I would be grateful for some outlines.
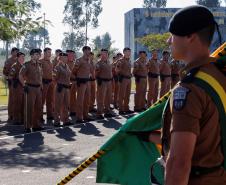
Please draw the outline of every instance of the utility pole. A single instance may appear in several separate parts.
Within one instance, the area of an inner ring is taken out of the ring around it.
[[[46,22],[45,17],[45,13],[43,14],[44,16],[44,35],[43,33],[44,39],[43,38],[44,44],[44,50],[46,46],[45,33],[46,30],[45,25],[45,20]]]
[[[87,45],[88,39],[88,4],[87,0],[86,1],[86,44],[84,45]]]

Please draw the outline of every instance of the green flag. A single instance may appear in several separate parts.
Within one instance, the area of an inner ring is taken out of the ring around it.
[[[97,172],[96,183],[106,183],[126,185],[151,185],[150,178],[150,167],[156,160],[160,155],[159,151],[154,143],[146,142],[139,137],[138,133],[143,132],[148,132],[160,129],[161,125],[162,113],[166,103],[166,96],[160,103],[144,112],[128,120],[127,121],[116,134],[111,137],[100,149],[101,150],[105,151],[105,153],[102,157],[98,159],[97,164]],[[163,181],[163,174],[160,172],[154,175],[157,176],[158,180]]]

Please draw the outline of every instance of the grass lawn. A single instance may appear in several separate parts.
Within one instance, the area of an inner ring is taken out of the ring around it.
[[[1,96],[0,94],[0,106],[7,105],[8,101],[8,96]]]
[[[6,89],[5,85],[0,79],[0,106],[5,105],[7,105],[8,101],[8,89]]]
[[[133,78],[132,77],[131,90],[134,90],[135,92],[135,87],[136,87],[135,83],[135,79]]]

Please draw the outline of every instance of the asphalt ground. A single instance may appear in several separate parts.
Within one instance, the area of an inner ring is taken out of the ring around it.
[[[1,121],[0,126],[0,185],[53,185],[58,183],[61,179],[67,175],[80,164],[93,154],[125,123],[126,119],[134,115],[118,116],[111,119],[98,120],[81,124],[77,124],[67,127],[54,128],[50,123],[43,125],[46,129],[45,131],[32,133],[24,135],[23,126],[16,126],[6,122],[7,118],[7,110],[0,110],[0,117]],[[92,165],[77,176],[70,182],[67,184],[82,185],[96,185],[95,181],[96,175],[96,161]],[[113,110],[116,114],[119,112]],[[133,102],[133,98],[131,98],[131,102]]]

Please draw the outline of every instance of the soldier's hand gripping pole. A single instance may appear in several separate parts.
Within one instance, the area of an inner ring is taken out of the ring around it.
[[[105,154],[105,151],[99,150],[101,151],[99,151],[91,157],[89,158],[80,165],[67,176],[56,185],[64,185],[68,183],[70,181],[76,176],[79,174],[89,166],[97,159],[101,157],[101,156]]]

